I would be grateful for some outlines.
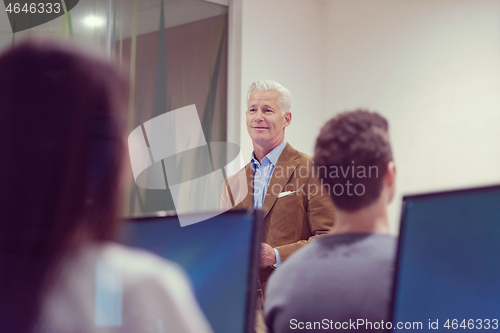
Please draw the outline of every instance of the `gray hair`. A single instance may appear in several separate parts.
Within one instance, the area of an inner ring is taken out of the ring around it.
[[[275,90],[279,93],[279,97],[278,102],[283,116],[287,112],[289,112],[291,108],[292,96],[289,90],[280,84],[272,80],[259,80],[252,83],[249,87],[247,94],[247,105],[249,100],[250,95],[253,90],[260,91],[266,91]]]

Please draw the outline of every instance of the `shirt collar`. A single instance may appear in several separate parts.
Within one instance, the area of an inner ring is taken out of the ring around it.
[[[266,158],[274,165],[272,166],[276,166],[278,160],[282,152],[286,146],[286,142],[284,139],[283,142],[266,155],[264,158]],[[262,164],[260,163],[259,163],[255,156],[254,152],[252,152],[251,159],[251,165],[255,173],[256,166]]]

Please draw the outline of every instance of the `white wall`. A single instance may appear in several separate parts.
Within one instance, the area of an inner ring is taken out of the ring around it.
[[[402,195],[423,192],[495,183],[500,183],[500,0],[234,0],[242,4],[241,73],[241,113],[245,108],[246,89],[253,80],[270,77],[288,87],[294,96],[292,125],[286,130],[287,140],[298,149],[310,154],[319,128],[329,118],[339,112],[359,107],[377,110],[389,119],[397,172],[397,195],[390,207],[391,229],[397,233]],[[242,112],[240,139],[244,158],[247,163],[252,149]]]
[[[253,150],[246,126],[244,112],[246,108],[246,93],[249,85],[254,81],[261,79],[272,79],[280,83],[289,89],[293,96],[291,125],[285,131],[286,140],[297,149],[311,155],[315,137],[321,124],[322,92],[321,71],[323,70],[322,39],[323,30],[321,20],[324,5],[321,1],[313,0],[242,0],[241,93],[241,123],[240,141],[245,164],[250,160],[250,155]]]
[[[389,119],[397,171],[398,193],[390,209],[392,231],[398,231],[401,195],[406,194],[500,182],[500,0],[329,0],[325,9],[325,87],[323,122],[340,111],[362,106],[377,110]]]

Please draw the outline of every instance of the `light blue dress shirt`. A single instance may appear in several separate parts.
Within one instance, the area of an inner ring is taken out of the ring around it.
[[[252,151],[251,163],[254,173],[254,183],[253,188],[254,208],[262,208],[262,207],[269,184],[271,178],[278,160],[282,152],[286,145],[286,141],[283,141],[282,143],[266,155],[260,162],[255,158],[255,155]],[[276,256],[276,266],[280,267],[281,263],[280,255],[278,251],[275,247],[274,249]]]

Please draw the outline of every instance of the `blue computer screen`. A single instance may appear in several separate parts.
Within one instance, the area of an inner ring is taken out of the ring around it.
[[[250,260],[252,248],[252,236],[253,218],[251,214],[226,212],[226,213],[192,225],[181,227],[177,216],[130,220],[125,226],[123,239],[127,245],[142,248],[157,254],[162,257],[180,264],[188,274],[191,280],[196,298],[215,332],[220,333],[236,333],[245,331],[245,317],[247,302],[247,292],[251,267]],[[252,295],[256,293],[253,289]]]
[[[405,198],[400,239],[399,255],[394,300],[393,322],[422,322],[423,330],[429,330],[430,322],[441,331],[460,329],[470,330],[485,329],[488,323],[491,330],[496,326],[499,330],[500,308],[500,187],[485,188],[410,197]]]

